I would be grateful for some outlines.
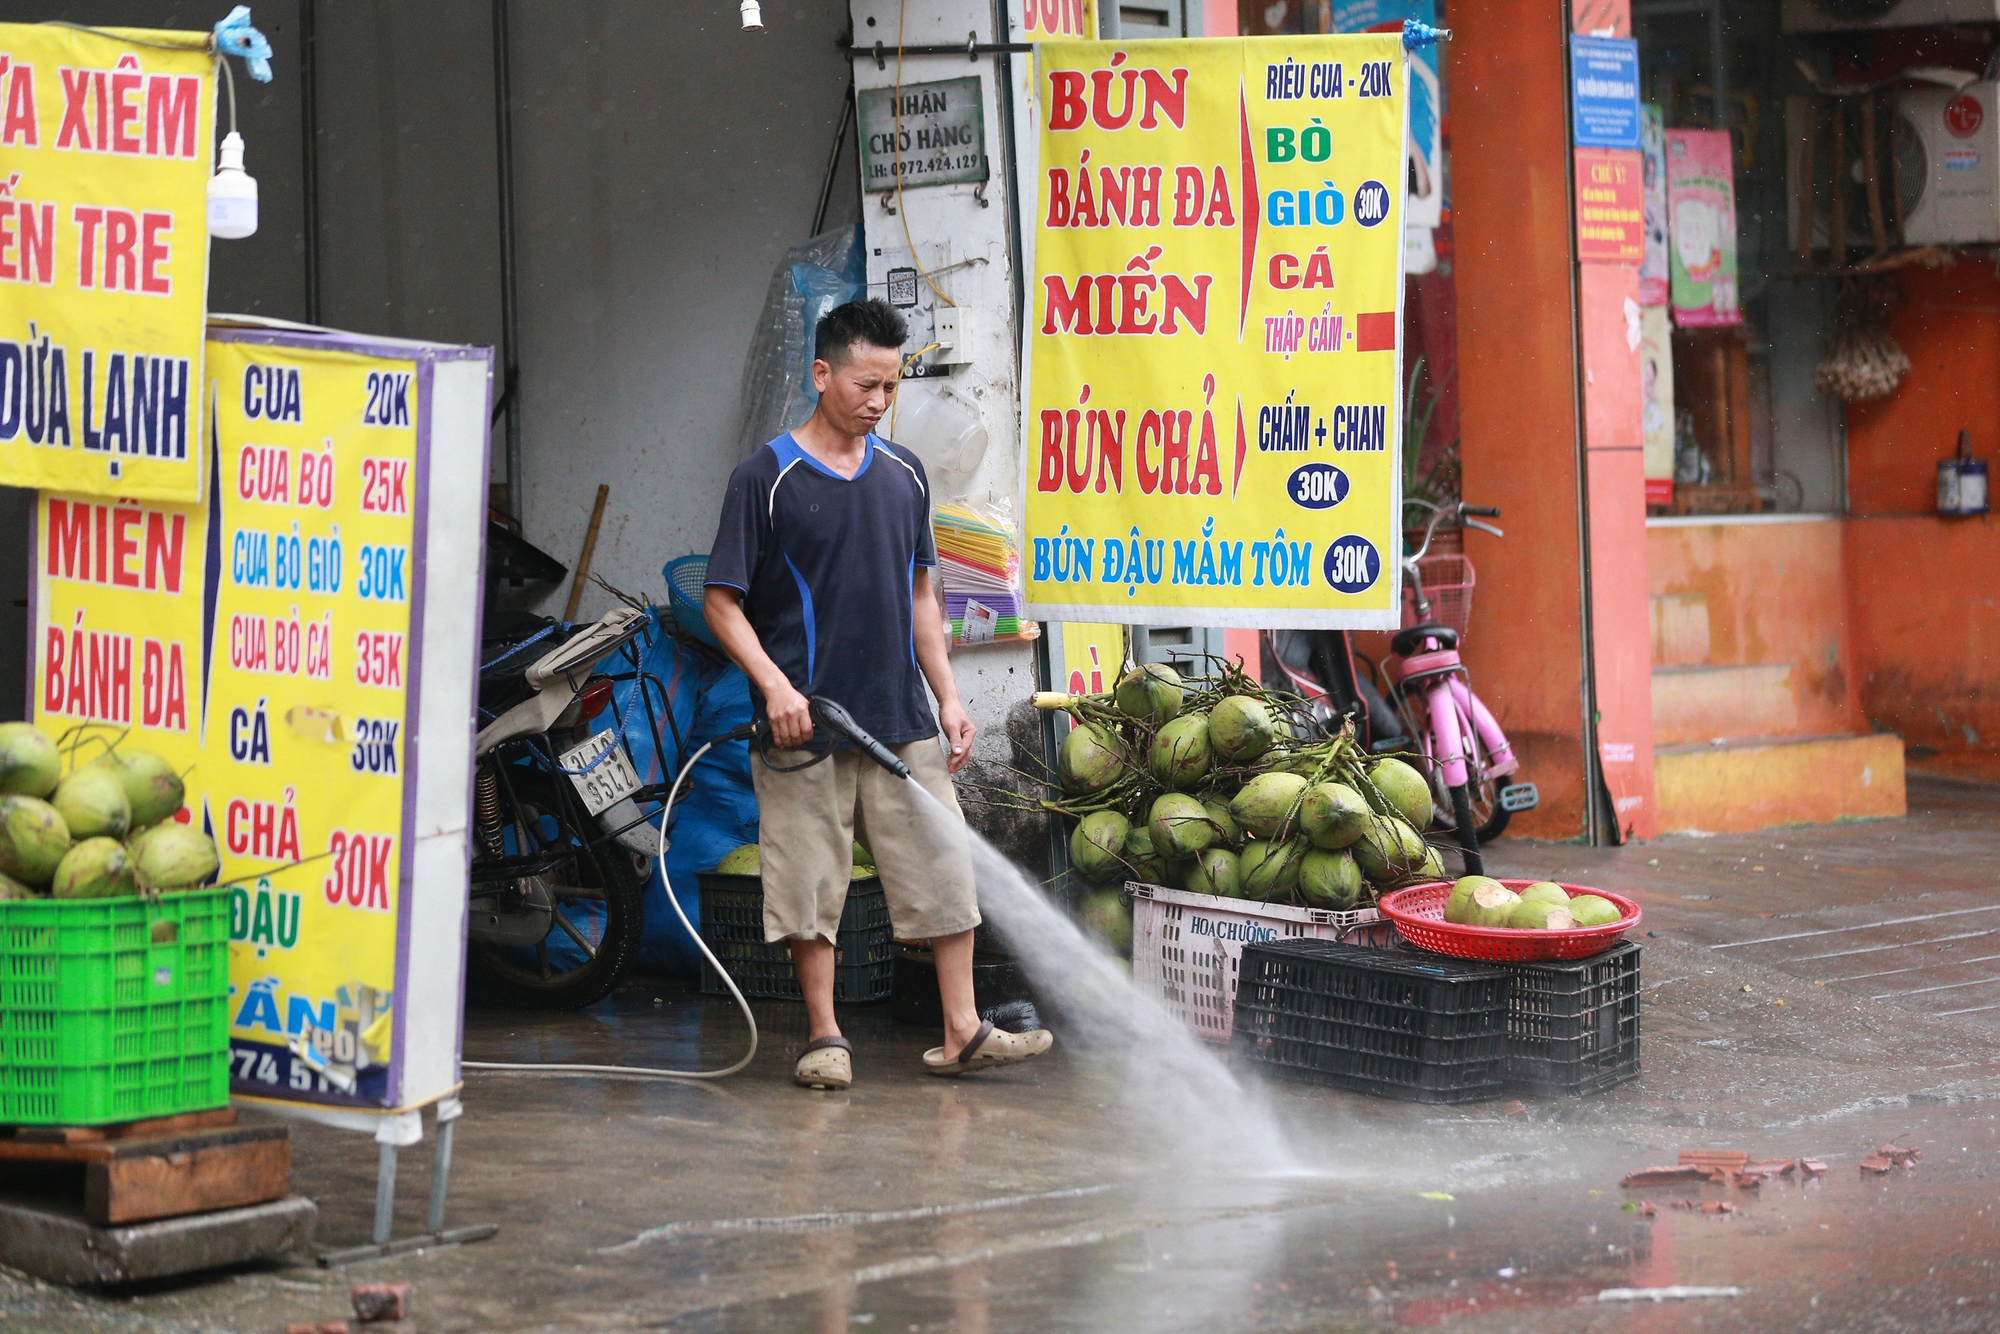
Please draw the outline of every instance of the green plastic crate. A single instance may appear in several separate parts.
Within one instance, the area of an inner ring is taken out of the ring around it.
[[[704,941],[726,967],[746,998],[803,999],[786,942],[765,943],[761,876],[699,872],[700,931]],[[889,998],[893,989],[895,947],[885,891],[878,877],[850,881],[835,945],[835,1003],[875,1003]],[[703,959],[700,990],[704,995],[729,995],[716,969]]]
[[[228,1102],[228,889],[209,889],[142,898],[0,902],[0,1124],[92,1125],[222,1107]]]

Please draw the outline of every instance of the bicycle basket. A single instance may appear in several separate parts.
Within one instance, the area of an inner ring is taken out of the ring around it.
[[[681,631],[716,649],[722,647],[706,621],[703,609],[707,555],[696,554],[675,559],[666,565],[662,572],[669,589],[669,609]]]
[[[1458,632],[1462,644],[1468,629],[1475,579],[1472,563],[1466,556],[1454,553],[1427,555],[1418,562],[1418,570],[1426,594],[1431,602],[1431,619]]]

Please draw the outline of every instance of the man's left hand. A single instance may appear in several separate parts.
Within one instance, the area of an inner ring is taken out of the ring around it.
[[[955,776],[970,759],[972,743],[977,730],[960,702],[952,701],[939,710],[939,722],[949,749],[948,772]]]

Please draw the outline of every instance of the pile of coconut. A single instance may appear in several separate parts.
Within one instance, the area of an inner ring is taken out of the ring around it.
[[[215,843],[207,834],[174,818],[184,803],[182,778],[156,753],[110,745],[88,763],[74,764],[64,776],[64,754],[57,742],[30,723],[0,723],[0,900],[104,898],[198,887],[216,874],[220,863]]]
[[[1060,788],[1061,796],[1038,803],[1075,820],[1070,846],[1072,866],[1098,885],[1132,880],[1213,895],[1338,910],[1367,906],[1388,888],[1443,879],[1443,861],[1422,835],[1433,824],[1433,794],[1423,774],[1402,759],[1366,755],[1349,729],[1328,738],[1298,698],[1266,691],[1232,662],[1218,662],[1214,678],[1186,682],[1170,667],[1150,663],[1126,674],[1111,693],[1095,695],[1037,694],[1036,706],[1067,712],[1075,723],[1060,746],[1055,774],[1025,776]],[[1115,945],[1129,938],[1129,908],[1108,888],[1085,900],[1082,914]],[[985,800],[1006,805],[1008,793],[988,789]]]
[[[1447,899],[1443,916],[1448,923],[1479,927],[1533,930],[1561,930],[1610,925],[1622,920],[1623,911],[1605,897],[1593,894],[1571,895],[1561,885],[1546,881],[1529,884],[1518,892],[1490,877],[1475,875],[1457,879]]]

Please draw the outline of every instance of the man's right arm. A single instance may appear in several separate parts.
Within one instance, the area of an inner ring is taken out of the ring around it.
[[[704,617],[730,659],[743,671],[764,697],[766,714],[771,724],[773,742],[781,748],[796,749],[812,738],[813,726],[807,702],[766,652],[741,607],[742,593],[728,585],[710,584],[704,591]]]

